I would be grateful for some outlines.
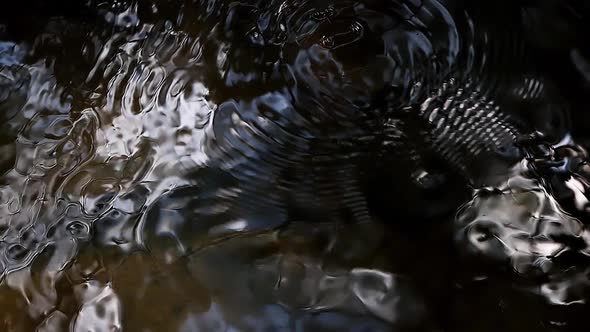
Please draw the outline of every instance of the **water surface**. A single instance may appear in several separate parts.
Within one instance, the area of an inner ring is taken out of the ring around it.
[[[586,154],[590,53],[586,44],[588,6],[580,1],[493,1],[409,0],[123,1],[24,1],[0,13],[0,330],[9,331],[586,331],[590,280],[587,189],[590,183]]]

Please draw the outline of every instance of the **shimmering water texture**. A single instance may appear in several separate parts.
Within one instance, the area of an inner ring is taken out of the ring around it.
[[[587,41],[589,10],[586,2],[541,0],[458,1],[446,0],[346,0],[21,1],[0,11],[0,331],[441,331],[587,331],[590,294],[589,167],[586,161],[589,130],[590,54]]]

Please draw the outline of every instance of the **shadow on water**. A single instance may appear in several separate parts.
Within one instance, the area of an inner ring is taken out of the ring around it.
[[[590,8],[584,1],[334,0],[53,1],[20,1],[0,11],[0,330],[7,331],[583,331],[588,327],[585,317],[590,297],[590,234],[588,230],[590,171],[586,149],[590,143],[587,94],[590,88],[590,51],[586,42]]]

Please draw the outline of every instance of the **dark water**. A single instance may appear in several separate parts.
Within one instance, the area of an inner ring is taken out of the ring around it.
[[[590,170],[586,148],[590,142],[590,51],[588,43],[590,8],[585,1],[322,0],[36,1],[23,0],[0,9],[0,331],[583,331],[587,331],[590,290],[589,204]]]

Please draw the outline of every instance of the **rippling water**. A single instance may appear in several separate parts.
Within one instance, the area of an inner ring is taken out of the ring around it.
[[[586,331],[590,296],[590,233],[588,229],[590,170],[588,165],[590,68],[590,51],[586,42],[590,7],[583,1],[317,0],[56,1],[21,1],[0,14],[0,331]]]

